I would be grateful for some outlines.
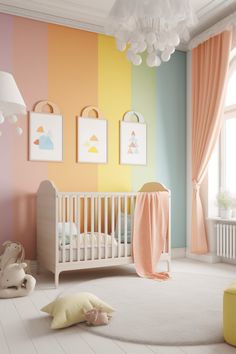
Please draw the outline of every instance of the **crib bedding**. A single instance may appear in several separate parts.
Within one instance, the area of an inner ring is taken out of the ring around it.
[[[120,253],[120,257],[126,257],[124,256],[130,257],[131,255],[132,249],[131,244],[126,244],[127,250],[125,254],[125,244],[122,243],[118,244],[117,242],[117,244],[113,246],[114,258],[117,258]],[[68,248],[66,249],[65,250],[65,262],[76,261],[78,261],[77,256],[77,248],[73,248],[72,252],[73,256],[72,255],[73,259],[71,261],[70,258],[70,249]],[[85,250],[84,248],[80,248],[80,261],[85,261]],[[107,249],[107,256],[108,258],[112,258],[112,246],[111,243]],[[101,253],[101,259],[105,259],[106,252],[104,246],[101,246],[100,255]],[[92,260],[92,252],[91,247],[87,249],[87,260]],[[99,256],[98,247],[94,247],[94,259],[99,259]],[[62,249],[59,249],[59,262],[63,262],[63,254]]]
[[[94,247],[98,247],[99,245],[99,238],[100,240],[100,245],[104,247],[106,244],[111,247],[113,241],[113,243],[115,247],[117,244],[117,242],[115,238],[114,237],[112,242],[112,238],[111,235],[107,235],[103,233],[94,232],[94,233],[89,232],[87,233],[81,233],[78,237],[77,233],[72,235],[72,244],[72,248],[76,248],[80,246],[80,248],[84,248],[86,247],[90,248],[94,246]],[[70,245],[71,241],[70,235],[66,234],[65,234],[64,238],[65,246],[66,249],[71,247]],[[63,238],[61,233],[59,233],[59,248],[62,248],[63,244]],[[79,236],[79,241],[78,239]]]

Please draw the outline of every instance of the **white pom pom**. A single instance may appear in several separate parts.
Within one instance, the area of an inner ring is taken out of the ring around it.
[[[126,43],[118,39],[116,39],[116,45],[118,50],[122,52],[123,51],[126,49]]]
[[[161,60],[159,56],[156,56],[155,65],[157,67],[161,65]]]
[[[145,38],[143,34],[139,33],[139,31],[137,30],[132,34],[131,38],[131,42],[134,42],[138,43],[144,41]]]
[[[126,56],[129,61],[133,61],[132,60],[135,54],[131,49],[128,49],[126,53]]]
[[[165,62],[169,61],[170,57],[170,53],[166,50],[162,52],[164,53],[161,54],[161,58],[163,62]]]
[[[147,53],[149,54],[153,52],[154,50],[154,49],[153,45],[148,45],[147,48]]]
[[[169,33],[163,32],[161,32],[157,39],[158,39],[158,44],[160,45],[158,45],[160,50],[164,50],[161,48],[165,47],[164,48],[167,46],[167,42],[169,37]]]
[[[175,51],[175,47],[171,46],[168,46],[166,49],[167,52],[168,50],[169,54],[173,54]]]
[[[9,117],[9,122],[14,124],[15,123],[19,120],[18,119],[16,115],[13,115]]]
[[[146,62],[149,67],[154,67],[155,65],[156,60],[156,56],[155,53],[151,53],[147,55]]]
[[[158,47],[160,51],[163,51],[165,48],[165,44],[161,42],[159,44],[158,42]]]
[[[156,39],[155,33],[151,32],[149,32],[146,36],[146,40],[148,45],[153,45],[155,43]]]
[[[180,41],[179,35],[177,33],[173,33],[172,36],[171,40],[168,42],[172,44],[171,45],[175,47],[179,45]]]
[[[1,111],[0,114],[0,124],[3,124],[5,120],[4,116],[3,115]]]
[[[134,53],[137,53],[138,51],[138,43],[136,42],[131,42],[131,45],[129,49]]]
[[[132,59],[132,63],[137,66],[141,64],[142,63],[142,59],[140,55],[135,55]]]
[[[23,131],[23,129],[19,127],[18,128],[17,126],[16,131],[18,135],[22,135]]]
[[[139,42],[137,49],[138,54],[139,53],[143,53],[147,48],[147,45],[145,41],[140,41],[142,42]]]

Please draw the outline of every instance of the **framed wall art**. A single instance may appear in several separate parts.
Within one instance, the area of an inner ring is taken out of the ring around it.
[[[78,131],[78,142],[77,161],[84,163],[107,163],[107,120],[101,118],[101,113],[97,107],[90,106],[85,108],[82,112],[81,117],[78,117],[78,125],[77,123]],[[97,118],[89,118],[89,113],[92,109],[96,112]]]
[[[38,108],[46,104],[54,107],[54,104],[48,101],[42,101],[35,107],[35,111],[30,112],[29,119],[29,159],[32,161],[63,161],[63,118],[60,114],[52,113],[40,112]]]
[[[143,116],[139,113],[134,111],[130,111],[125,114],[123,119],[120,123],[120,164],[145,165],[146,165],[147,161],[147,151],[146,144],[147,146],[146,139],[147,138],[146,125]],[[132,121],[132,116],[136,116],[137,122]]]

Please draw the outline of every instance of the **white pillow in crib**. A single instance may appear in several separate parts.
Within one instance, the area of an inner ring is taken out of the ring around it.
[[[73,235],[76,235],[77,233],[77,228],[75,223],[73,222],[65,222],[64,224],[65,232],[65,236],[70,236],[70,228],[72,229],[71,232],[72,230],[71,234]],[[59,236],[62,236],[63,230],[63,224],[64,223],[60,222],[58,224],[58,232]]]

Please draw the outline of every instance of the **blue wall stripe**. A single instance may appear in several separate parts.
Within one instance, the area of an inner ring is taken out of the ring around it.
[[[157,180],[163,183],[171,190],[172,196],[172,247],[186,247],[186,54],[177,50],[168,63],[162,63],[157,72],[157,145],[156,149],[157,159]]]

